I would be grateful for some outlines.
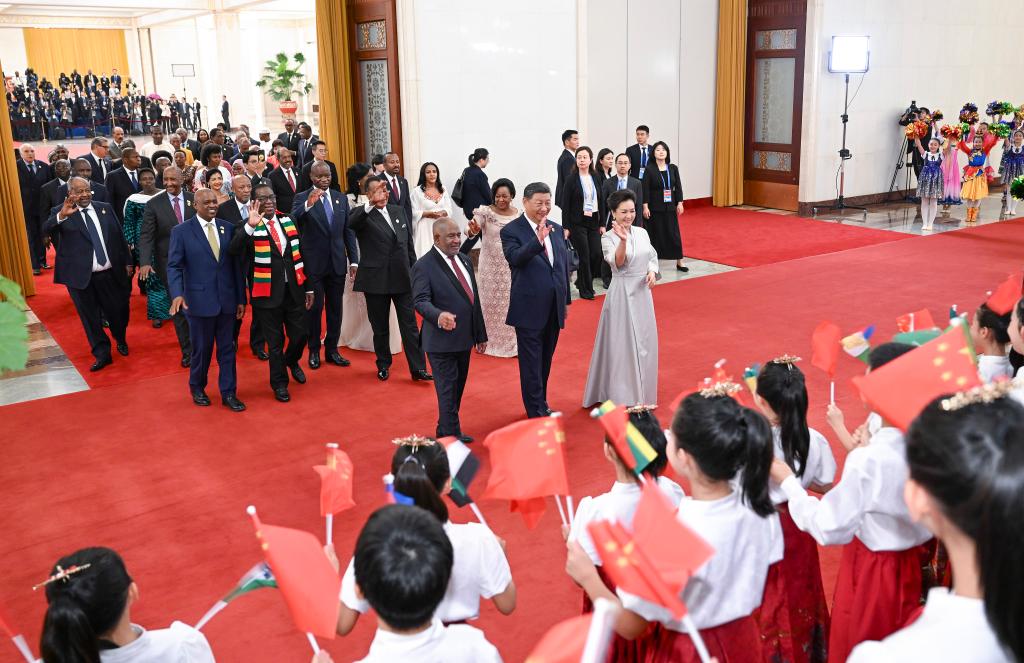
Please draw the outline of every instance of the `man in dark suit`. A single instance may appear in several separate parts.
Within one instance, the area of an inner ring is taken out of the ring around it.
[[[409,224],[401,207],[388,204],[389,193],[385,182],[370,178],[365,181],[363,188],[369,202],[355,208],[350,213],[349,224],[357,236],[361,263],[350,266],[357,269],[352,290],[365,293],[368,319],[371,325],[379,380],[388,380],[392,359],[389,340],[390,305],[394,302],[404,350],[413,380],[432,380],[432,376],[426,371],[426,361],[420,346],[412,303],[410,269],[416,260]]]
[[[631,161],[628,155],[621,152],[616,158],[615,163],[616,173],[604,181],[599,199],[600,212],[604,231],[611,230],[611,215],[607,203],[608,197],[617,190],[628,189],[632,191],[636,197],[636,204],[638,209],[642,209],[643,199],[643,191],[642,182],[629,174],[631,169]],[[601,277],[606,290],[610,285],[612,275],[611,268],[607,261],[601,260]],[[636,226],[643,227],[642,215],[638,215]]]
[[[123,224],[123,212],[125,201],[132,195],[140,190],[140,186],[138,182],[138,169],[141,165],[141,157],[135,148],[125,148],[122,152],[121,167],[108,173],[105,183],[114,211],[119,223]]]
[[[296,125],[295,120],[291,118],[287,118],[284,122],[285,131],[279,134],[277,138],[282,141],[286,148],[293,152],[297,152],[298,148],[299,135],[296,129]]]
[[[449,218],[440,218],[433,222],[434,247],[418,260],[412,270],[413,303],[416,309],[423,317],[421,341],[433,371],[439,414],[435,437],[454,436],[467,443],[474,440],[462,432],[459,411],[467,379],[472,348],[482,353],[486,350],[487,336],[478,290],[471,261],[460,252],[461,232],[457,224]]]
[[[349,262],[359,264],[357,237],[348,225],[349,207],[347,197],[336,189],[330,187],[330,171],[324,162],[314,163],[311,173],[313,187],[296,195],[290,217],[296,222],[301,234],[301,250],[304,261],[304,270],[315,295],[313,306],[308,311],[308,365],[314,370],[320,368],[321,316],[326,308],[326,331],[323,342],[326,349],[326,361],[339,366],[347,366],[351,363],[341,355],[338,349],[343,308],[342,303]]]
[[[320,138],[313,134],[311,126],[305,122],[300,122],[298,126],[299,139],[296,148],[296,167],[301,170],[306,164],[313,159],[311,142]]]
[[[85,330],[95,361],[90,368],[93,373],[112,363],[111,344],[101,320],[106,319],[118,351],[123,357],[129,354],[126,336],[129,314],[130,281],[134,270],[131,252],[109,204],[92,201],[88,180],[73,176],[69,182],[69,194],[61,208],[48,218],[44,230],[49,235],[59,237],[54,282],[66,286]]]
[[[32,145],[25,143],[18,148],[21,158],[17,163],[19,186],[29,246],[32,270],[34,275],[39,275],[42,268],[51,269],[46,260],[46,246],[41,225],[38,222],[39,196],[42,186],[53,178],[49,165],[35,159],[35,151]]]
[[[229,118],[229,103],[227,99],[226,95],[222,96],[221,114],[225,129],[230,130],[231,124]]]
[[[40,188],[38,209],[36,213],[39,228],[42,229],[51,214],[54,207],[61,206],[67,195],[67,183],[71,175],[71,169],[70,162],[66,159],[60,159],[51,164],[51,171],[54,177]]]
[[[81,177],[90,181],[90,188],[92,192],[92,201],[110,203],[109,193],[104,185],[93,180],[91,176],[93,171],[90,161],[85,158],[77,158],[71,162],[72,173],[74,176]],[[61,197],[56,204],[59,204],[67,194],[67,185],[63,185],[58,192]]]
[[[412,208],[409,183],[401,174],[401,165],[399,156],[395,152],[390,152],[385,155],[385,169],[380,177],[386,184],[389,194],[389,204],[401,206],[406,219],[412,219]]]
[[[242,175],[233,177],[230,181],[232,196],[218,207],[217,217],[228,221],[241,231],[242,226],[248,219],[252,190],[251,180],[247,176]],[[256,312],[254,308],[251,312],[249,343],[252,354],[262,361],[269,360],[262,328],[256,318]],[[247,277],[246,285],[251,288],[251,265],[240,260],[240,268],[243,275]],[[237,344],[243,322],[242,318],[234,322],[234,339]]]
[[[294,153],[290,150],[282,147],[278,149],[278,155],[279,167],[273,170],[267,178],[271,185],[277,198],[278,210],[283,212],[292,210],[298,187],[299,176],[294,167]]]
[[[109,155],[109,144],[107,138],[100,136],[92,139],[90,146],[90,152],[82,157],[91,165],[91,175],[89,179],[98,184],[104,184],[106,176],[112,169]]]
[[[288,370],[299,385],[306,383],[306,377],[299,364],[307,336],[306,313],[313,303],[314,294],[304,275],[298,234],[288,217],[279,217],[276,212],[276,200],[269,184],[261,183],[254,189],[247,222],[232,240],[230,247],[231,254],[245,257],[244,262],[252,265],[247,271],[253,272],[250,302],[268,344],[271,387],[278,402],[290,401]],[[269,272],[269,283],[261,276]],[[289,343],[285,350],[285,337]]]
[[[140,266],[140,279],[144,281],[154,270],[163,283],[168,283],[168,264],[172,230],[196,214],[193,194],[183,190],[183,173],[175,165],[164,170],[164,193],[157,194],[146,203],[138,244]],[[188,367],[192,360],[194,347],[191,340],[189,323],[185,314],[179,311],[171,316],[181,352],[181,367]]]
[[[502,228],[500,234],[503,251],[511,269],[512,281],[506,324],[515,327],[518,347],[518,359],[522,395],[527,417],[548,416],[552,412],[547,400],[547,383],[560,329],[564,327],[567,305],[570,301],[569,284],[568,252],[562,226],[546,220],[551,208],[551,190],[545,183],[530,183],[525,189],[523,198],[524,214]]]
[[[649,128],[645,125],[640,125],[635,129],[637,143],[626,148],[626,153],[630,160],[630,176],[642,181],[648,164],[649,159],[653,159],[653,151],[649,144]],[[636,209],[641,209],[639,201]]]
[[[579,140],[578,131],[574,129],[567,129],[562,133],[563,151],[561,152],[557,162],[557,177],[554,202],[561,210],[564,205],[564,188],[566,180],[570,177],[573,169],[576,165],[575,151],[579,146]]]
[[[340,187],[337,170],[335,164],[327,159],[328,151],[326,143],[318,139],[314,139],[310,141],[310,150],[313,158],[302,167],[299,185],[299,190],[305,190],[312,187],[311,170],[315,164],[323,163],[327,165],[329,169],[331,178],[330,182],[331,188],[340,190]]]
[[[185,313],[193,343],[190,363],[189,386],[193,402],[200,406],[210,406],[210,400],[205,391],[213,350],[216,343],[219,372],[218,384],[223,404],[236,412],[244,411],[245,405],[237,398],[236,351],[232,335],[233,321],[244,316],[245,300],[244,284],[236,259],[227,249],[234,233],[242,232],[216,216],[217,205],[215,192],[201,189],[195,196],[195,215],[171,229],[167,262],[168,288],[172,300],[170,311],[176,317]]]
[[[198,159],[200,155],[200,147],[198,141],[188,138],[188,130],[184,128],[178,128],[175,133],[178,135],[181,141],[181,146],[189,151],[194,159]]]

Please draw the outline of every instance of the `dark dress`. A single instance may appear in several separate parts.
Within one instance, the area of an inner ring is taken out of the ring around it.
[[[645,220],[644,227],[648,232],[651,242],[659,258],[665,260],[678,260],[683,258],[683,250],[678,221],[675,209],[676,204],[683,201],[683,191],[678,169],[674,164],[668,164],[665,171],[659,170],[656,163],[651,163],[646,170],[643,182],[644,192],[644,202],[650,210],[650,218]],[[671,192],[670,201],[666,202],[664,192],[668,188]]]

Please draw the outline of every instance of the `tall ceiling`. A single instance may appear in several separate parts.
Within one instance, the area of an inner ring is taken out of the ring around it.
[[[269,19],[278,18],[299,18],[312,15],[314,11],[314,0],[174,0],[170,3],[161,3],[150,0],[0,0],[0,25],[17,25],[25,27],[103,27],[144,28],[215,12],[232,12],[239,11]]]

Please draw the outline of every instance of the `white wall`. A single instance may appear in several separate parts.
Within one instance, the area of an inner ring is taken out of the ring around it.
[[[683,177],[685,197],[690,199],[710,196],[714,122],[717,25],[717,0],[692,0],[682,3],[659,0],[590,0],[586,6],[584,37],[586,41],[586,93],[581,115],[581,141],[596,151],[606,146],[618,152],[635,142],[634,128],[641,123],[650,126],[652,140],[663,140],[668,143]]]
[[[0,60],[5,74],[13,76],[13,71],[23,72],[28,66],[23,31],[22,27],[10,28],[0,28]]]
[[[445,185],[451,187],[467,163],[467,157],[476,147],[487,147],[492,157],[486,172],[491,182],[501,177],[511,178],[520,193],[527,183],[540,180],[554,187],[561,131],[577,124],[576,75],[575,0],[517,0],[514,6],[468,0],[399,0],[399,35],[405,176],[414,184],[423,160],[437,162]]]
[[[827,51],[833,34],[870,34],[870,70],[865,76],[851,75],[851,96],[859,84],[860,89],[850,107],[847,144],[853,155],[846,168],[845,196],[854,196],[888,191],[903,131],[895,122],[912,99],[933,109],[940,108],[951,122],[967,100],[977,104],[981,113],[991,100],[1007,100],[1017,104],[1024,103],[1024,78],[1020,73],[1023,64],[1018,23],[1001,11],[965,11],[962,3],[951,0],[935,0],[924,8],[917,3],[882,0],[809,0],[799,201],[806,202],[827,200],[836,197],[835,180],[842,128],[839,117],[843,110],[843,75],[827,73]],[[998,164],[998,147],[992,154]]]

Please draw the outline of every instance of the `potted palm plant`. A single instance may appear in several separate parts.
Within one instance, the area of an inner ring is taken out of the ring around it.
[[[276,55],[274,59],[266,61],[263,75],[255,84],[265,91],[271,98],[280,103],[280,112],[286,116],[295,115],[298,107],[295,97],[311,92],[313,85],[305,81],[305,76],[300,70],[306,59],[302,53],[296,53],[290,58],[282,51]]]

